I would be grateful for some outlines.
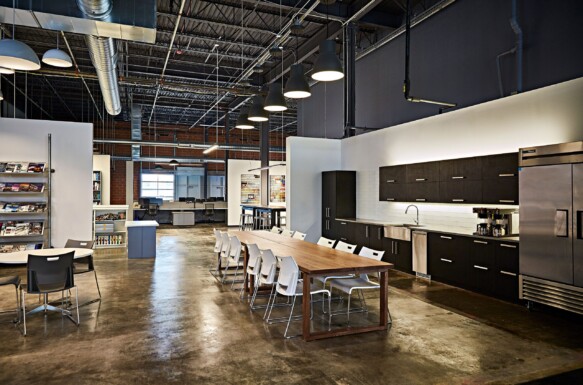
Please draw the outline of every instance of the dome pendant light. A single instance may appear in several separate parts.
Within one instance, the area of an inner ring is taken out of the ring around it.
[[[235,127],[239,129],[253,129],[254,127],[251,121],[248,120],[248,112],[246,108],[245,108],[243,109],[242,109],[237,119]]]
[[[325,40],[320,43],[320,53],[314,64],[313,72],[311,76],[313,80],[322,81],[335,81],[343,78],[344,76],[342,65],[335,52],[335,41],[331,40]]]
[[[272,112],[279,112],[287,110],[287,106],[282,91],[282,84],[279,82],[275,82],[270,85],[268,94],[265,100],[264,110]]]
[[[14,74],[15,71],[12,69],[8,68],[0,67],[0,74]]]
[[[284,94],[285,97],[295,99],[300,99],[310,97],[311,93],[309,85],[305,79],[303,65],[301,64],[293,64],[290,69],[290,77],[287,82],[285,87]]]
[[[64,51],[59,49],[59,36],[57,33],[57,48],[48,50],[44,54],[42,58],[42,62],[49,65],[63,68],[72,67],[72,61],[69,55]]]
[[[0,66],[3,67],[15,70],[36,70],[40,69],[40,61],[38,57],[31,47],[24,43],[14,39],[15,21],[15,5],[13,0],[13,28],[12,39],[5,39],[0,40]]]
[[[263,105],[263,99],[261,95],[255,95],[253,100],[254,100],[249,112],[248,116],[248,120],[255,122],[264,122],[268,120],[268,113],[264,110]]]

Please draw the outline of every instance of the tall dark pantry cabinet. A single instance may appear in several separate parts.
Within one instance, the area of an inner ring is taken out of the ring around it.
[[[356,218],[356,171],[328,171],[322,173],[322,236],[327,238],[336,239],[335,234],[339,234],[342,230],[337,228],[340,224],[335,218]]]

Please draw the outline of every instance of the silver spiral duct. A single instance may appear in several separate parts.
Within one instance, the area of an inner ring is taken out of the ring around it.
[[[121,105],[119,93],[117,74],[117,53],[113,39],[108,37],[86,36],[86,41],[92,62],[96,70],[106,110],[111,115],[118,115],[121,111]],[[77,0],[78,6],[87,18],[96,19],[107,21],[112,8],[112,2],[107,0]]]

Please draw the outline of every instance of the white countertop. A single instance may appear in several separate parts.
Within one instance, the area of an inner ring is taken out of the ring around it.
[[[29,254],[35,255],[50,256],[67,253],[67,252],[74,251],[74,259],[86,257],[92,255],[94,251],[92,249],[70,248],[55,248],[53,249],[43,249],[27,250],[8,253],[4,253],[0,254],[0,264],[26,264],[28,259]]]
[[[136,227],[158,227],[159,225],[157,221],[151,220],[147,220],[149,221],[126,221],[125,226],[127,227],[125,228]]]

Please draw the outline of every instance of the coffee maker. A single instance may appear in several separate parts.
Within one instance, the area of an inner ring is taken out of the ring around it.
[[[496,237],[513,236],[518,234],[518,213],[513,209],[483,208],[473,208],[473,213],[476,213],[480,221],[477,225],[475,235],[489,236]]]

